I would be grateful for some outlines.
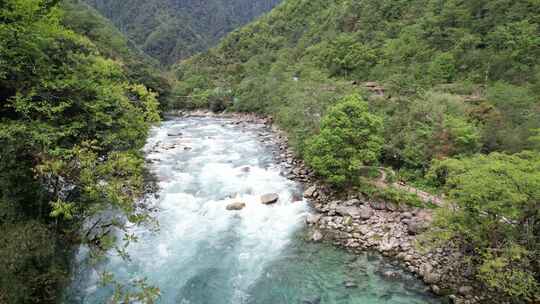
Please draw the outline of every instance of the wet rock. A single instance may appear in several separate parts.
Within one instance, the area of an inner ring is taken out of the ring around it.
[[[424,264],[420,269],[420,273],[422,276],[425,283],[430,284],[434,284],[439,282],[440,280],[440,275],[434,272],[432,265],[428,263],[429,264]]]
[[[306,219],[306,223],[312,225],[313,225],[317,224],[320,220],[322,216],[322,214],[309,214]]]
[[[348,288],[357,288],[358,286],[354,281],[348,280],[344,282],[345,287]]]
[[[241,209],[245,208],[246,204],[242,202],[236,202],[229,204],[226,206],[226,210],[232,211],[243,210]]]
[[[317,187],[315,186],[310,186],[304,193],[304,197],[309,198],[316,198],[318,196]]]
[[[303,201],[303,199],[302,195],[294,193],[292,196],[292,200],[290,201],[294,202],[292,203],[299,202]]]
[[[321,297],[315,297],[311,299],[306,299],[302,300],[302,304],[320,304],[321,302]]]
[[[162,148],[166,150],[171,150],[176,148],[176,145],[174,144],[165,144],[167,145],[163,145]]]
[[[437,295],[441,295],[442,293],[440,287],[437,285],[432,285],[431,288],[432,292]]]
[[[268,205],[276,203],[279,199],[279,195],[274,193],[269,193],[271,194],[266,194],[262,196],[261,197],[260,199],[262,204]]]
[[[310,240],[314,241],[315,242],[319,242],[323,239],[323,235],[322,234],[319,230],[315,230],[312,234],[310,238]]]
[[[167,136],[172,137],[176,137],[181,136],[184,134],[178,131],[172,131],[172,130],[168,132],[167,135]]]
[[[399,278],[399,274],[395,271],[389,270],[382,272],[383,277],[387,279],[395,279]]]

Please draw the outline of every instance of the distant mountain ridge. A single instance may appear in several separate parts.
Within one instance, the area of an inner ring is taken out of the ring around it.
[[[172,64],[179,60],[190,56],[197,52],[203,51],[216,44],[225,35],[235,29],[251,21],[257,17],[269,11],[278,4],[280,0],[157,0],[150,1],[137,0],[83,0],[92,6],[104,16],[111,20],[128,38],[149,55],[157,59],[164,65]]]

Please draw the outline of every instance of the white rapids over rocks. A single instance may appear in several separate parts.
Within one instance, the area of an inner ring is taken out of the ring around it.
[[[403,280],[386,281],[379,273],[389,269],[401,273],[398,268],[373,255],[356,256],[328,245],[304,242],[302,228],[309,209],[306,200],[295,201],[302,192],[301,186],[281,175],[284,170],[273,160],[271,147],[261,142],[260,132],[268,134],[263,125],[250,124],[239,126],[233,120],[203,117],[199,118],[178,118],[166,121],[153,130],[145,148],[150,168],[159,180],[159,196],[153,202],[159,210],[157,216],[160,228],[157,232],[144,227],[133,228],[140,241],[129,247],[130,263],[111,253],[101,268],[110,271],[122,282],[137,278],[147,278],[149,284],[161,288],[159,303],[202,304],[352,303],[400,303],[439,303],[423,291],[424,285],[403,272]],[[98,286],[96,272],[82,266],[85,254],[82,248],[77,257],[73,282],[66,292],[66,303],[106,303],[112,294],[112,289]],[[259,198],[268,192],[279,194],[278,203],[263,206]],[[233,202],[242,202],[247,205],[240,211],[230,211],[225,208]]]

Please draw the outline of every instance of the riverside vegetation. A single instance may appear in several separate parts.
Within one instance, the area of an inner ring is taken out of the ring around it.
[[[74,245],[86,244],[97,260],[101,254],[115,247],[120,254],[124,251],[111,232],[115,227],[121,231],[129,223],[140,224],[150,219],[151,213],[144,205],[135,203],[144,195],[144,162],[139,150],[145,142],[150,125],[160,120],[156,91],[167,92],[167,81],[158,75],[143,55],[129,48],[127,41],[104,19],[74,2],[63,3],[63,10],[55,0],[9,0],[0,2],[0,274],[0,303],[56,303],[63,285],[69,277],[70,258]],[[141,289],[134,296],[143,299],[152,299],[158,291],[141,281],[132,283]],[[136,240],[126,233],[123,240],[125,244]],[[116,296],[120,299],[126,296],[120,287]],[[114,283],[114,278],[104,273],[104,279]],[[116,212],[114,216],[107,216],[106,211]],[[150,91],[142,82],[155,89]]]
[[[393,169],[400,180],[444,197],[449,205],[437,208],[435,220],[426,235],[433,243],[451,243],[472,268],[474,278],[503,302],[534,303],[540,301],[540,3],[536,0],[473,0],[469,1],[411,0],[285,0],[265,16],[227,35],[216,47],[174,65],[171,75],[157,67],[211,46],[225,33],[275,5],[278,1],[262,2],[245,18],[232,22],[225,11],[221,29],[200,29],[197,17],[189,16],[195,30],[178,31],[183,24],[171,15],[151,15],[147,6],[133,4],[134,11],[122,11],[129,3],[86,1],[114,20],[110,21],[81,1],[35,0],[8,0],[0,2],[0,241],[0,303],[55,303],[69,275],[71,248],[84,243],[98,260],[110,248],[127,258],[123,246],[137,240],[127,233],[119,243],[110,231],[115,227],[121,231],[128,223],[141,224],[151,222],[151,210],[138,202],[145,192],[145,167],[140,151],[151,125],[159,121],[159,110],[205,108],[270,115],[287,134],[292,148],[318,175],[335,189],[359,188],[389,200],[419,202],[400,191],[375,189],[360,172],[378,165]],[[132,294],[119,284],[113,301],[153,301],[160,291],[143,280],[133,281]],[[149,7],[168,8],[166,1],[148,1]],[[104,283],[116,284],[112,275],[102,272]],[[133,13],[146,22],[132,22]],[[176,36],[189,43],[175,43]],[[215,1],[216,7],[224,8],[223,2]],[[208,18],[208,8],[200,13]]]
[[[534,303],[540,300],[540,266],[538,262],[540,238],[540,166],[539,142],[540,122],[540,2],[527,0],[511,1],[498,0],[450,1],[426,0],[402,1],[301,0],[284,2],[264,17],[230,34],[216,47],[176,65],[176,74],[180,81],[174,87],[174,94],[188,97],[175,100],[175,107],[222,109],[269,114],[287,133],[296,153],[324,179],[338,189],[361,184],[360,168],[378,163],[396,170],[399,179],[416,186],[446,196],[449,206],[438,209],[431,235],[433,242],[452,242],[461,252],[464,258],[473,268],[473,276],[487,289],[498,294],[501,302]]]

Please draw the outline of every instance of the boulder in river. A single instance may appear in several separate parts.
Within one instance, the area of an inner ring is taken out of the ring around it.
[[[320,304],[321,302],[321,297],[317,297],[310,299],[306,299],[302,300],[302,304]]]
[[[358,286],[355,282],[351,280],[348,280],[344,282],[345,287],[348,288],[357,288]]]
[[[229,204],[226,206],[226,210],[233,211],[241,210],[247,205],[243,202],[236,202]]]
[[[172,131],[170,131],[166,134],[170,137],[175,137],[182,136],[183,134],[182,132],[176,131],[170,130]]]
[[[260,199],[262,204],[268,205],[276,203],[279,199],[279,195],[274,193],[269,193],[271,194],[266,194],[262,196],[261,197]]]

